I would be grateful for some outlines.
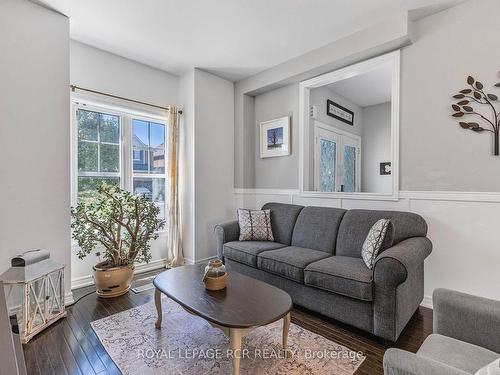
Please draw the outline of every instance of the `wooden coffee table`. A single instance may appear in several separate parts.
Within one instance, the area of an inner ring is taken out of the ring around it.
[[[235,272],[228,272],[227,279],[227,287],[220,291],[207,291],[202,281],[203,273],[203,267],[196,265],[188,265],[165,271],[155,277],[153,283],[155,287],[155,300],[158,317],[156,328],[160,329],[162,320],[161,295],[163,293],[179,304],[187,311],[206,320],[213,326],[222,330],[230,339],[230,346],[233,351],[232,360],[233,374],[239,374],[241,343],[242,337],[248,334],[254,328],[272,323],[283,318],[283,334],[282,339],[283,349],[288,353],[287,339],[290,322],[290,312],[292,308],[292,301],[289,295],[282,290],[263,282]]]

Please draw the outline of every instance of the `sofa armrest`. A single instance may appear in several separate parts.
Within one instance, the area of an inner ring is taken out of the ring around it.
[[[432,245],[429,239],[425,237],[414,237],[404,240],[383,252],[376,258],[373,273],[374,287],[373,316],[373,333],[388,340],[396,341],[400,334],[423,299],[424,293],[424,260],[431,253]]]
[[[237,241],[239,238],[239,225],[238,221],[231,221],[225,223],[219,224],[215,226],[214,231],[216,236],[217,250],[218,257],[223,260],[223,245],[228,242],[233,241]]]
[[[500,354],[500,301],[493,300],[445,289],[436,289],[433,294],[433,330],[434,332],[489,349]]]
[[[432,242],[426,237],[414,237],[402,241],[390,248],[384,251],[376,258],[374,268],[374,282],[379,285],[396,286],[405,282],[411,270],[416,269],[432,251]]]
[[[425,357],[420,356],[416,354],[398,349],[392,348],[386,351],[383,359],[384,375],[466,375],[467,373],[458,369]]]

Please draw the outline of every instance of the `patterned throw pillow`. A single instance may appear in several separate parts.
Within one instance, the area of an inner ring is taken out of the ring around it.
[[[361,253],[363,259],[365,263],[369,269],[373,269],[374,262],[378,254],[381,249],[387,230],[390,224],[390,219],[380,219],[372,226],[363,244]]]
[[[260,210],[238,209],[238,219],[240,230],[239,241],[274,241],[274,239],[271,227],[270,210]]]

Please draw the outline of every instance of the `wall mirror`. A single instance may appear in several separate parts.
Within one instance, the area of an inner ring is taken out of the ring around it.
[[[399,119],[399,70],[400,52],[396,51],[307,80],[300,83],[300,186],[302,195],[364,199],[398,199]]]

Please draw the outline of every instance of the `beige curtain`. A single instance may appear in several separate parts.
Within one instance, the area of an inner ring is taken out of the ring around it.
[[[181,265],[184,263],[181,240],[180,218],[178,186],[178,172],[179,140],[179,126],[180,118],[179,109],[174,106],[169,106],[168,140],[167,143],[168,163],[167,170],[167,177],[169,193],[168,196],[168,214],[167,218],[168,234],[168,243],[167,256],[168,262],[167,267],[173,267]]]

